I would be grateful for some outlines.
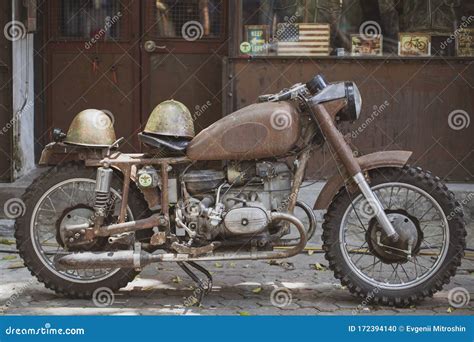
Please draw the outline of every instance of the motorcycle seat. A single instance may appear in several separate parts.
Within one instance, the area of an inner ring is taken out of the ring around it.
[[[138,134],[140,141],[144,144],[152,148],[157,149],[165,148],[174,151],[180,152],[184,152],[190,142],[190,138],[177,137],[173,137],[161,135],[154,135],[147,133],[142,132]]]

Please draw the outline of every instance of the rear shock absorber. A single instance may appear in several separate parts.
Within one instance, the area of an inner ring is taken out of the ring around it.
[[[97,169],[96,184],[95,189],[94,218],[95,228],[97,229],[102,226],[107,213],[109,203],[111,183],[113,174],[113,170],[108,167],[101,167]]]

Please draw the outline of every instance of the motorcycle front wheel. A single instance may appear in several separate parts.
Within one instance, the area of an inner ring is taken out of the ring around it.
[[[388,238],[376,220],[372,207],[359,192],[349,194],[345,189],[341,189],[329,207],[323,225],[323,246],[326,258],[337,279],[353,293],[368,302],[394,306],[408,306],[434,294],[454,276],[464,254],[466,232],[463,219],[461,206],[440,179],[420,169],[407,166],[401,169],[395,168],[384,168],[371,171],[369,175],[371,188],[379,199],[387,216],[400,236],[399,240],[394,242]]]
[[[127,285],[138,273],[133,269],[103,269],[95,267],[92,262],[90,269],[82,270],[57,270],[54,259],[62,253],[71,252],[60,231],[61,227],[67,224],[84,223],[94,214],[95,188],[96,168],[87,168],[81,163],[70,163],[65,165],[59,165],[46,172],[35,180],[26,191],[23,200],[25,207],[25,214],[16,220],[15,227],[15,234],[17,247],[26,266],[34,276],[48,288],[68,297],[75,298],[90,298],[98,288],[107,288],[111,291],[115,291]],[[139,190],[131,183],[127,213],[127,221],[139,219],[149,214],[147,204]],[[123,181],[120,175],[114,174],[111,186],[111,193],[115,200],[114,208],[108,219],[117,219],[122,199],[121,192]],[[107,238],[98,238],[95,242],[72,251],[99,251],[107,247]],[[142,231],[135,233],[135,239],[146,238],[149,232]]]

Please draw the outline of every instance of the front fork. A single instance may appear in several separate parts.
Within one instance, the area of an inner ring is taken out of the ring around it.
[[[335,116],[345,105],[345,101],[336,102],[329,106],[331,112],[329,112],[325,105],[321,104],[317,105],[313,113],[321,131],[328,142],[331,148],[335,152],[347,171],[349,175],[354,181],[359,188],[363,195],[374,212],[377,220],[389,239],[395,242],[399,239],[399,235],[388,218],[379,200],[370,187],[362,172],[361,167],[354,156],[352,151],[342,135],[334,124]]]

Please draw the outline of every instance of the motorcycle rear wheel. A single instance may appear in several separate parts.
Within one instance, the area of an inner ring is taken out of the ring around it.
[[[86,168],[82,163],[69,163],[62,165],[56,166],[39,177],[29,186],[22,199],[25,204],[25,214],[16,220],[15,227],[15,236],[20,255],[29,271],[48,288],[59,294],[72,298],[90,298],[98,288],[106,288],[113,292],[127,285],[139,273],[132,269],[123,269],[107,270],[97,269],[69,272],[57,270],[49,257],[56,252],[66,251],[60,240],[59,234],[51,237],[59,220],[63,219],[63,211],[56,213],[57,208],[66,205],[60,202],[54,203],[47,195],[55,191],[63,191],[65,200],[75,202],[79,192],[85,193],[88,200],[74,205],[70,212],[78,213],[89,210],[94,199],[93,189],[95,184],[96,168]],[[131,183],[128,206],[128,220],[142,218],[149,214],[148,206],[143,196],[133,183]],[[122,180],[119,175],[113,175],[111,191],[121,198]],[[146,238],[150,233],[146,231],[140,231],[135,234],[136,239]],[[50,237],[49,243],[38,231],[43,229],[48,229],[44,235]],[[70,187],[71,193],[62,188],[62,184]],[[39,216],[41,211],[46,212],[41,220]],[[41,207],[42,203],[46,203],[45,207]],[[70,184],[78,184],[71,187]]]
[[[370,303],[404,307],[413,304],[436,293],[454,276],[464,254],[466,234],[461,206],[440,179],[420,169],[407,166],[401,169],[393,168],[382,168],[370,172],[370,186],[381,201],[387,216],[400,223],[404,233],[411,234],[407,241],[413,241],[413,253],[409,258],[405,252],[407,244],[400,246],[384,240],[382,228],[378,228],[373,213],[364,213],[364,198],[359,192],[349,195],[344,188],[337,194],[327,211],[323,225],[323,246],[326,258],[336,278],[354,294],[364,299],[365,303]],[[425,217],[430,213],[431,220]],[[365,204],[365,209],[372,209]]]

